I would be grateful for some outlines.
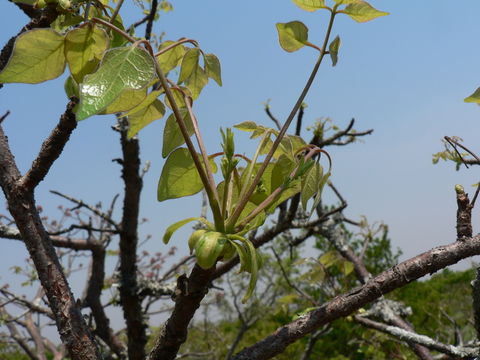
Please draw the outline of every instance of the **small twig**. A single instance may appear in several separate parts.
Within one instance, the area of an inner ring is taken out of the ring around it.
[[[151,4],[151,8],[149,13],[148,16],[145,34],[145,39],[150,40],[152,32],[152,28],[155,17],[157,10],[158,4],[158,0],[152,0]]]
[[[274,123],[279,130],[281,129],[281,125],[278,119],[271,113],[269,105],[267,104],[265,107],[265,111],[268,116]]]
[[[0,124],[7,118],[10,113],[10,112],[8,109],[7,112],[3,115],[0,117]]]

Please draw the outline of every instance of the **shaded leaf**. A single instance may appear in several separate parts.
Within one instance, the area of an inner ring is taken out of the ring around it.
[[[184,55],[182,60],[180,74],[178,79],[178,83],[181,83],[187,80],[192,74],[197,67],[198,67],[199,63],[200,50],[197,48],[191,48]]]
[[[142,107],[139,111],[131,114],[128,117],[129,129],[128,127],[127,137],[131,138],[137,134],[140,130],[152,122],[159,119],[163,117],[165,113],[165,107],[163,103],[158,99],[154,99],[152,103],[146,107]]]
[[[308,29],[302,22],[298,21],[294,21],[287,23],[276,23],[279,39],[280,44],[283,49],[288,52],[293,52],[298,50],[306,44],[308,40]]]
[[[83,80],[84,76],[94,71],[100,62],[104,52],[107,50],[109,43],[109,37],[105,31],[91,23],[88,23],[84,26],[76,28],[68,32],[65,37],[65,42],[64,53],[71,73],[74,79],[80,84]]]
[[[221,73],[221,67],[219,59],[213,54],[206,54],[204,59],[205,61],[205,69],[207,76],[213,79],[220,86],[222,86]]]
[[[341,41],[339,36],[338,36],[330,43],[329,48],[329,54],[331,58],[332,62],[332,66],[334,66],[337,64],[338,58],[338,54],[339,48],[341,44]]]
[[[308,171],[303,178],[302,181],[301,200],[304,211],[307,209],[307,203],[310,198],[314,196],[317,192],[322,179],[322,170],[321,166],[316,162]]]
[[[480,103],[480,87],[476,89],[475,92],[468,97],[464,99],[465,102],[470,103]]]
[[[117,48],[107,51],[96,73],[85,76],[85,80],[80,89],[80,102],[77,114],[77,120],[81,120],[98,113],[104,109],[109,105],[126,89],[141,89],[145,87],[149,84],[155,73],[155,66],[152,57],[144,50],[138,47],[130,46],[129,47]]]
[[[163,134],[162,155],[163,158],[167,157],[174,149],[180,146],[186,142],[182,134],[178,125],[174,114],[172,113],[168,118],[166,122]],[[180,112],[185,123],[189,136],[191,136],[194,132],[194,127],[188,112],[186,108],[181,108]]]
[[[116,99],[103,110],[100,114],[111,114],[123,112],[127,111],[135,107],[145,99],[147,95],[147,88],[137,90],[127,89],[123,91]]]
[[[161,54],[156,57],[157,61],[159,64],[162,70],[165,74],[169,72],[178,66],[181,60],[185,54],[186,50],[184,46],[180,44]],[[175,43],[174,41],[166,41],[161,44],[159,50],[164,49],[169,46]]]
[[[153,103],[154,103],[158,96],[162,94],[163,93],[163,89],[159,90],[155,90],[151,92],[146,96],[144,97],[142,101],[138,103],[126,113],[122,115],[124,116],[128,116],[132,115],[149,106]]]
[[[64,52],[64,37],[58,33],[51,29],[34,29],[25,32],[18,36],[14,44],[12,53],[5,67],[0,73],[0,83],[25,83],[34,84],[39,83],[56,78],[64,72],[66,62]]]

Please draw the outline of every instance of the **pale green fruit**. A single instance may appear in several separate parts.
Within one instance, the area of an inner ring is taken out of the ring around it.
[[[200,238],[207,230],[203,229],[199,229],[192,233],[188,241],[189,248],[190,250],[190,254],[192,254],[198,241]]]

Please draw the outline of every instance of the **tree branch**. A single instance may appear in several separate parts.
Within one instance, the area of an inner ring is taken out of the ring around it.
[[[371,279],[363,286],[336,297],[330,301],[290,323],[277,329],[274,333],[261,341],[243,350],[234,357],[235,360],[251,360],[268,359],[284,351],[288,345],[331,321],[350,314],[354,311],[387,293],[405,285],[421,277],[435,272],[466,258],[480,254],[480,236],[476,236],[469,239],[444,246],[440,246],[401,263]]]

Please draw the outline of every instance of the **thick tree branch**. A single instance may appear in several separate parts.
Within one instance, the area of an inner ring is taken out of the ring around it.
[[[119,119],[122,128],[121,132],[121,144],[123,157],[122,166],[122,177],[125,186],[125,190],[120,237],[120,299],[127,326],[128,350],[128,356],[130,360],[144,360],[146,355],[145,352],[145,347],[147,340],[146,331],[141,304],[142,297],[138,294],[137,271],[137,253],[138,237],[137,233],[140,201],[140,196],[143,184],[140,172],[140,153],[139,142],[137,138],[127,139],[126,118]]]
[[[249,360],[268,359],[284,351],[288,345],[331,321],[350,314],[354,311],[380,297],[421,277],[435,272],[466,258],[480,254],[480,236],[476,236],[469,239],[444,246],[440,246],[401,263],[371,279],[363,286],[338,296],[316,309],[306,314],[300,318],[278,329],[271,335],[259,342],[243,350],[234,357],[235,360]]]
[[[215,270],[214,266],[206,271],[197,265],[195,265],[188,279],[185,275],[178,277],[177,286],[174,297],[175,305],[174,309],[170,317],[164,325],[147,360],[170,360],[176,358],[180,345],[187,339],[187,328],[202,300],[208,292],[208,286]]]
[[[76,306],[74,298],[59,261],[52,243],[41,221],[35,202],[33,191],[24,188],[19,181],[21,176],[9,147],[7,138],[0,125],[0,184],[7,200],[9,210],[15,221],[37,271],[40,281],[45,291],[57,325],[62,341],[66,346],[72,359],[91,360],[97,360],[100,356],[95,343],[87,327],[79,310]]]

